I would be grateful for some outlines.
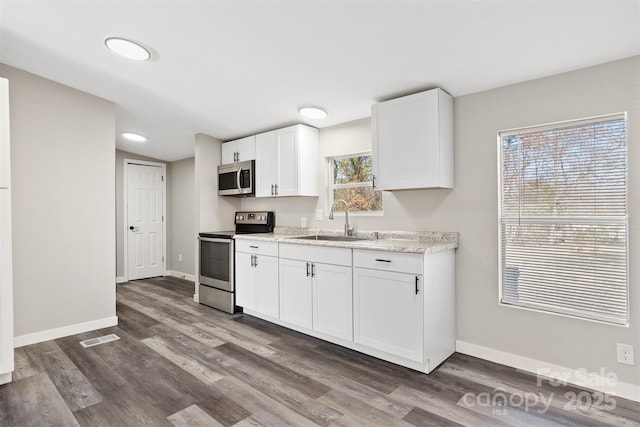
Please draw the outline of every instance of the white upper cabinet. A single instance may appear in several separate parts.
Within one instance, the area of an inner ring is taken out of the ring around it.
[[[256,197],[307,196],[318,196],[319,154],[318,129],[303,125],[297,125],[256,135]]]
[[[395,190],[425,188],[453,188],[454,181],[453,134],[453,97],[438,88],[423,92],[372,105],[373,170],[376,190]]]
[[[255,160],[256,156],[256,137],[254,135],[232,141],[226,142],[222,144],[222,164],[227,164],[244,161]]]
[[[270,197],[274,196],[275,171],[277,167],[276,156],[276,131],[271,131],[256,135],[256,160],[255,171],[256,175],[255,184],[255,197]]]

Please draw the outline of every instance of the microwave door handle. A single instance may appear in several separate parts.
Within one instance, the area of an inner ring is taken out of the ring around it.
[[[242,169],[238,169],[237,174],[237,188],[240,190],[242,188],[241,183],[241,175]]]

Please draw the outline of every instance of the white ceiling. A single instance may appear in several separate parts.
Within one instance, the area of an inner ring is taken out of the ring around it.
[[[127,142],[118,135],[117,148],[169,161],[193,156],[195,133],[201,132],[227,140],[294,123],[306,123],[320,128],[368,116],[374,102],[433,87],[442,87],[454,97],[640,54],[640,1],[405,1],[256,1],[0,1],[0,6],[0,61],[115,102],[117,132],[132,131],[148,136],[146,144]],[[104,39],[112,35],[138,40],[151,49],[153,60],[138,64],[118,57],[104,47]],[[314,105],[327,109],[329,116],[323,120],[302,119],[297,113],[299,106]]]

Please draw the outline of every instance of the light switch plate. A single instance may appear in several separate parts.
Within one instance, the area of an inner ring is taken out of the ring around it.
[[[323,218],[323,210],[321,208],[316,210],[316,220],[322,220]]]

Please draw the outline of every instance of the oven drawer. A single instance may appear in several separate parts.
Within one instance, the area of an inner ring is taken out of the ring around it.
[[[236,239],[235,243],[236,251],[260,255],[271,256],[278,256],[278,243],[274,242],[255,240]]]
[[[225,291],[200,284],[199,287],[199,303],[233,314],[234,312],[234,293]]]

